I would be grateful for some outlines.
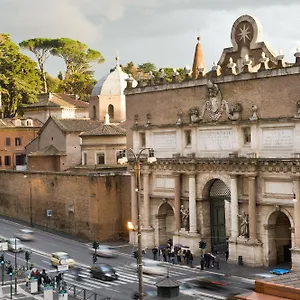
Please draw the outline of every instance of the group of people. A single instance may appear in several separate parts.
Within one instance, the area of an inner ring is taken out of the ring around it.
[[[191,266],[189,267],[193,267],[193,260],[194,258],[192,252],[188,249],[183,249],[179,247],[174,246],[174,248],[171,243],[167,243],[167,247],[162,247],[158,248],[156,245],[152,250],[154,260],[160,260],[174,264],[185,264]]]

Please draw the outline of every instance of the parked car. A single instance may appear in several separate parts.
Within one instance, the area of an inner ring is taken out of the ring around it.
[[[106,245],[99,245],[96,251],[97,256],[103,257],[112,258],[117,256],[117,253],[113,248]],[[91,247],[89,249],[92,255],[93,254],[95,253],[95,249]]]
[[[69,254],[65,252],[56,252],[51,254],[51,258],[50,259],[51,265],[56,267],[60,265],[67,265],[70,267],[74,267],[75,265],[75,260],[69,256]]]
[[[22,252],[24,250],[24,246],[18,238],[12,238],[7,240],[8,246],[8,250],[14,252]]]
[[[96,263],[91,266],[90,271],[92,277],[100,279],[104,281],[112,280],[116,280],[118,279],[118,275],[113,267],[108,264],[102,263]]]
[[[23,241],[30,241],[34,240],[34,232],[32,230],[28,229],[20,229],[19,231],[15,233],[15,237]]]

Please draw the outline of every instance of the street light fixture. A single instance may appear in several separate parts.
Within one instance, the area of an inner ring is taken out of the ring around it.
[[[143,274],[142,255],[141,222],[140,207],[139,203],[140,189],[141,165],[141,154],[146,150],[148,150],[148,157],[147,159],[148,163],[153,163],[156,161],[156,157],[154,155],[154,150],[148,147],[144,147],[136,153],[130,148],[127,150],[133,158],[135,173],[135,188],[137,204],[137,226],[138,248],[138,258],[137,256],[138,264],[138,270],[139,292],[139,299],[142,300],[144,299],[143,282]],[[125,164],[129,161],[126,155],[126,150],[120,151],[120,157],[118,160],[118,164]],[[132,230],[135,229],[132,223],[128,221],[128,228]]]

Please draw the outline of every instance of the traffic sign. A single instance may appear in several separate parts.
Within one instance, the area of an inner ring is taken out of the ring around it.
[[[7,251],[8,249],[8,243],[6,242],[1,242],[0,245],[0,251]]]

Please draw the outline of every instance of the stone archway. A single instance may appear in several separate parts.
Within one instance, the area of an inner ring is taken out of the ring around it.
[[[225,211],[225,200],[230,200],[230,191],[227,185],[221,180],[215,179],[212,183],[209,190],[210,215],[210,221],[211,227],[210,225],[211,237],[211,251],[214,252],[219,251],[224,252],[226,249],[226,234]]]
[[[282,211],[274,211],[269,217],[267,225],[267,236],[268,250],[269,248],[268,254],[268,258],[267,258],[269,266],[281,264],[286,263],[291,263],[291,253],[290,249],[292,248],[291,223],[287,215]]]
[[[176,228],[175,227],[175,222],[174,211],[172,207],[169,203],[163,203],[159,208],[157,217],[158,225],[157,223],[158,233],[158,239],[159,245],[164,245],[166,244],[168,239],[172,239],[173,238],[173,234]]]

